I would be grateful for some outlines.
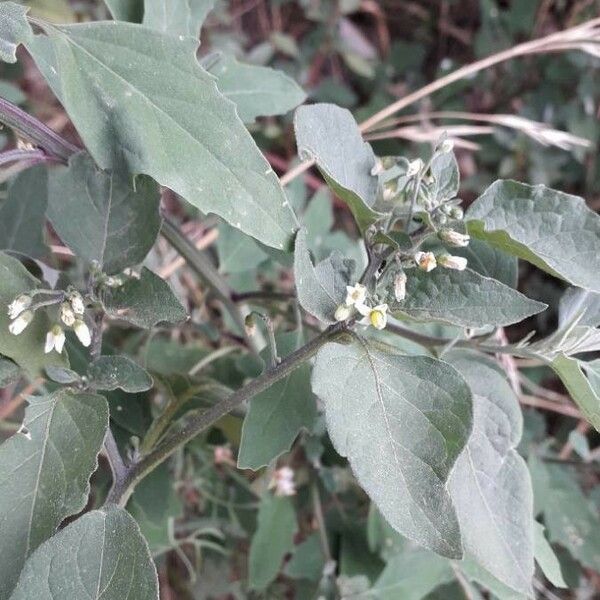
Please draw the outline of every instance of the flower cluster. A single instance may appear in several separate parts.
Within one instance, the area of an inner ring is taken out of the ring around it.
[[[82,295],[75,291],[71,291],[65,296],[59,307],[59,320],[66,326],[72,328],[82,345],[88,347],[91,343],[91,332],[84,319],[85,307]],[[10,319],[9,330],[14,336],[22,333],[32,321],[36,310],[31,296],[27,294],[21,294],[10,303],[7,311]],[[46,335],[44,347],[44,352],[49,353],[56,349],[57,353],[62,353],[66,339],[64,330],[60,323],[54,323]]]
[[[335,319],[338,321],[343,321],[349,318],[356,310],[363,317],[358,322],[363,325],[374,327],[381,330],[386,327],[388,304],[380,304],[373,306],[367,305],[367,287],[357,282],[354,286],[347,286],[347,292],[345,302],[338,307],[335,313]]]

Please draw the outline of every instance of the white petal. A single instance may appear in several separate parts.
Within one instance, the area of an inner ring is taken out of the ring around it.
[[[54,348],[55,344],[55,339],[54,335],[52,331],[48,331],[46,335],[46,337],[44,351],[47,354],[51,352]]]
[[[74,325],[74,330],[81,344],[85,347],[89,347],[91,343],[91,334],[89,329],[87,325],[82,321],[77,320]]]

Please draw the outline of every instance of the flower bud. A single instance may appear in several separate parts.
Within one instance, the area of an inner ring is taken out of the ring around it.
[[[26,309],[32,304],[32,298],[26,294],[20,295],[9,304],[7,312],[10,319],[15,319]]]
[[[254,314],[250,313],[245,318],[244,326],[247,336],[252,337],[256,332],[256,322]]]
[[[66,326],[71,327],[74,323],[76,319],[75,313],[72,307],[72,303],[65,302],[61,304],[60,311],[60,317],[62,321]]]
[[[9,325],[9,329],[10,333],[14,335],[18,335],[23,332],[33,319],[34,315],[32,311],[27,310],[27,311],[20,313],[18,317],[13,320]]]
[[[285,466],[276,470],[268,487],[275,490],[275,496],[292,496],[296,494],[296,490],[294,480],[294,471],[289,467]]]
[[[459,247],[465,247],[469,244],[470,236],[465,234],[460,233],[451,229],[446,229],[446,228],[439,231],[439,237],[443,242],[452,246]]]
[[[401,301],[405,299],[406,295],[406,287],[407,277],[405,273],[402,271],[395,276],[394,283],[394,294],[396,301]]]
[[[69,298],[72,309],[75,313],[79,315],[83,315],[85,311],[85,307],[82,296],[77,292],[73,292]]]
[[[345,304],[340,304],[337,308],[334,315],[335,320],[339,322],[347,320],[351,316],[352,312],[352,308]]]
[[[91,333],[87,325],[83,320],[77,319],[73,326],[74,331],[80,342],[84,347],[89,347],[91,343]]]
[[[464,216],[464,212],[462,208],[457,206],[453,206],[455,207],[452,207],[449,213],[450,217],[456,220],[462,220]]]
[[[419,158],[410,162],[407,169],[406,176],[410,178],[416,175],[423,169],[424,165],[423,161]]]
[[[414,255],[414,259],[419,268],[425,271],[425,272],[429,272],[436,268],[437,264],[435,255],[431,252],[423,252],[419,251]]]
[[[438,257],[438,262],[441,266],[446,268],[455,270],[462,271],[466,268],[468,262],[466,258],[462,257],[445,254]]]
[[[382,162],[379,158],[376,158],[375,163],[370,172],[372,176],[376,176],[380,174],[380,173],[384,171],[384,168]]]

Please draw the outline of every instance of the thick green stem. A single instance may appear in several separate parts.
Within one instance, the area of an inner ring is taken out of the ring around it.
[[[288,375],[315,355],[322,345],[339,337],[345,333],[347,328],[343,322],[333,325],[295,352],[289,355],[278,364],[233,393],[228,397],[207,410],[196,414],[189,419],[183,427],[157,445],[151,452],[129,467],[126,476],[116,483],[105,502],[125,505],[137,483],[178,449],[240,405]]]

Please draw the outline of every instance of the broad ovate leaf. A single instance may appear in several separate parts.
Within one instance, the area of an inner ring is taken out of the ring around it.
[[[331,104],[323,103],[300,107],[295,111],[294,123],[298,152],[303,159],[314,159],[319,169],[334,192],[348,204],[361,231],[384,216],[373,209],[378,189],[378,179],[371,172],[376,163],[375,156],[370,145],[363,141],[359,128],[352,114],[347,110]]]
[[[57,233],[76,256],[90,263],[94,262],[106,273],[113,274],[142,262],[153,245],[159,232],[161,221],[159,213],[160,194],[155,183],[146,176],[138,177],[134,187],[132,179],[99,170],[87,153],[81,153],[71,158],[67,167],[57,167],[50,172],[48,187],[48,217]]]
[[[295,228],[294,216],[278,179],[236,113],[234,105],[226,100],[218,90],[214,78],[201,68],[196,59],[197,42],[191,39],[167,35],[142,26],[123,22],[98,22],[67,26],[45,26],[47,35],[36,35],[27,44],[28,49],[69,115],[96,163],[103,169],[149,175],[161,184],[172,189],[203,212],[218,214],[234,226],[272,247],[285,248]]]
[[[106,290],[103,299],[104,306],[109,316],[127,321],[139,327],[150,329],[158,323],[165,322],[176,324],[184,321],[187,317],[186,311],[177,298],[168,283],[150,270],[144,267],[139,278],[133,277],[120,286]]]
[[[393,293],[393,277],[381,282],[386,285],[388,302],[392,311],[404,314],[419,320],[435,320],[465,327],[503,326],[518,322],[547,308],[545,304],[530,299],[519,292],[497,280],[485,277],[468,268],[462,271],[438,267],[428,273],[418,268],[412,268],[405,271],[407,278],[405,299],[399,302],[395,300]]]
[[[526,260],[549,273],[574,285],[594,291],[600,291],[599,264],[600,248],[600,217],[585,205],[585,201],[581,198],[550,189],[542,185],[531,186],[510,180],[500,180],[491,185],[469,208],[466,215],[469,233],[474,237],[481,239],[513,255]]]
[[[17,46],[29,39],[32,33],[26,17],[29,8],[12,2],[0,2],[0,60],[9,63],[15,63]]]
[[[236,60],[234,56],[224,54],[219,57],[207,70],[216,77],[219,91],[236,105],[238,114],[244,122],[251,123],[259,116],[271,116],[285,114],[306,100],[306,94],[295,81],[282,72],[268,67],[241,63]]]
[[[45,338],[51,324],[43,310],[36,311],[34,318],[24,331],[18,335],[12,335],[8,328],[11,321],[7,314],[7,307],[17,296],[30,291],[38,287],[40,282],[28,272],[26,268],[15,258],[0,251],[0,354],[10,358],[22,368],[31,376],[36,376],[42,373],[43,369],[49,365],[64,365],[66,361],[65,357],[54,352],[48,354],[44,353]]]
[[[84,509],[89,491],[89,479],[97,465],[97,455],[101,447],[108,425],[108,408],[106,400],[99,396],[60,390],[48,396],[31,398],[22,428],[0,446],[0,483],[2,490],[0,497],[0,598],[7,599],[18,578],[26,559],[36,548],[53,534],[62,520]]]
[[[472,403],[471,392],[461,375],[447,363],[424,356],[400,356],[384,352],[363,340],[346,345],[330,343],[321,348],[317,356],[312,377],[313,390],[324,403],[328,430],[336,450],[348,459],[357,479],[387,520],[396,530],[425,547],[447,557],[459,558],[463,555],[458,519],[446,486],[454,463],[466,445],[472,425]]]
[[[9,600],[57,600],[61,599],[112,600],[158,600],[158,578],[148,547],[133,517],[123,509],[112,505],[102,509],[91,511],[70,524],[37,549],[27,562],[14,592]]]
[[[44,240],[45,220],[47,201],[47,172],[45,166],[34,166],[18,174],[9,187],[7,199],[0,204],[0,249],[14,251],[35,258],[44,258],[49,252]]]
[[[340,254],[335,252],[328,258],[314,266],[312,262],[307,244],[307,231],[303,228],[298,231],[296,238],[294,256],[294,274],[299,303],[303,309],[325,323],[331,323],[335,320],[334,315],[338,306],[344,302],[346,295],[346,286],[351,284],[351,277],[354,270],[354,261],[342,258]]]
[[[515,449],[521,438],[523,423],[518,400],[504,376],[492,360],[473,352],[453,351],[446,358],[464,376],[473,393],[473,431],[466,448],[457,461],[449,482],[449,488],[459,519],[465,553],[506,586],[525,595],[530,594],[534,569],[533,491],[527,466]]]

